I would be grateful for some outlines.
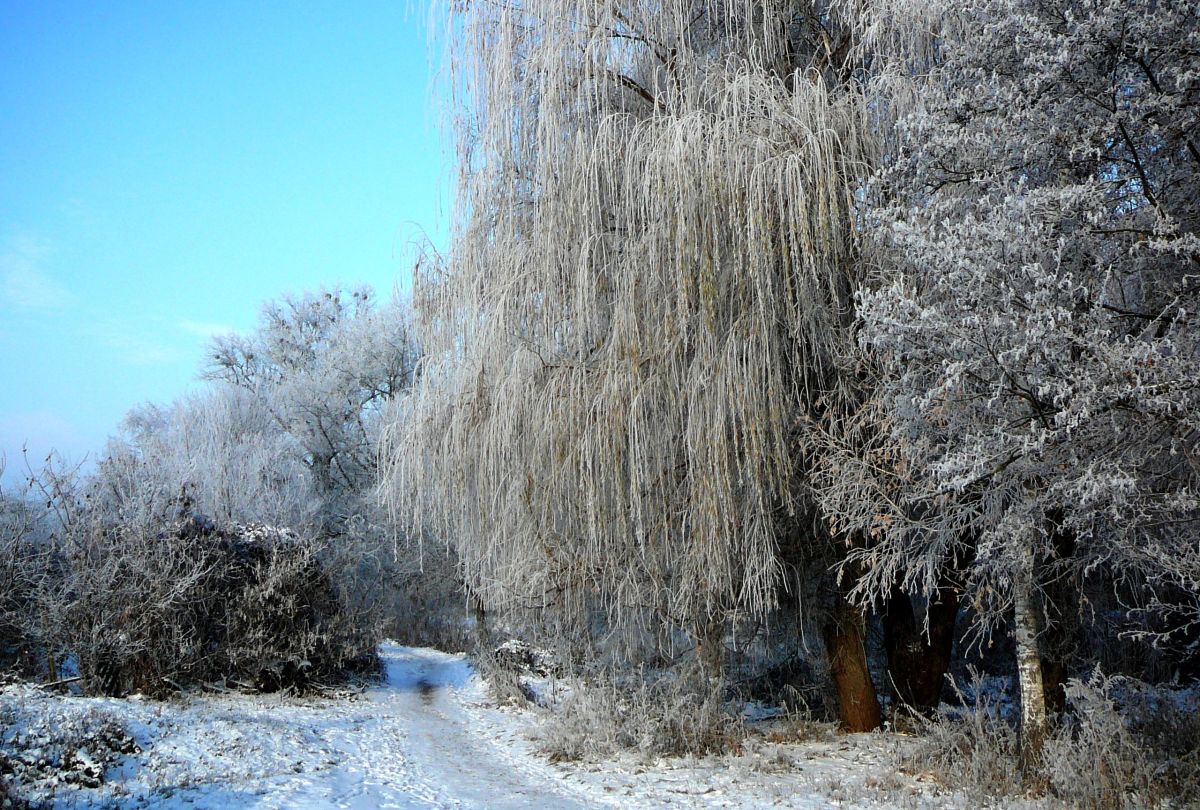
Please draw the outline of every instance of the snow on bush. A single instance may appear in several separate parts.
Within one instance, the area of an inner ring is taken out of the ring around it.
[[[539,749],[553,761],[593,760],[613,756],[623,751],[635,751],[645,759],[690,754],[726,753],[737,749],[745,735],[740,715],[733,713],[719,695],[669,676],[652,679],[640,674],[635,678],[599,680],[576,688],[541,728]]]
[[[550,676],[560,676],[564,673],[562,665],[553,653],[518,639],[509,639],[497,647],[493,655],[499,665],[517,672],[545,677]]]
[[[1047,741],[1044,759],[1045,777],[1052,792],[1082,806],[1105,808],[1152,806],[1164,801],[1183,806],[1200,800],[1200,724],[1196,717],[1200,696],[1192,691],[1190,711],[1175,702],[1175,689],[1151,686],[1132,678],[1106,676],[1097,669],[1088,679],[1072,679],[1067,685],[1067,698],[1072,710],[1060,730]]]
[[[1128,808],[1193,806],[1200,796],[1200,695],[1194,690],[1152,685],[1127,677],[1107,676],[1097,670],[1087,679],[1071,679],[1066,687],[1068,710],[1046,739],[1042,753],[1031,770],[1022,771],[1020,746],[1011,711],[1005,713],[977,672],[971,684],[956,688],[967,708],[944,707],[939,717],[924,724],[924,739],[908,758],[905,768],[932,776],[944,785],[996,798],[1042,793],[1073,807],[1112,809]]]

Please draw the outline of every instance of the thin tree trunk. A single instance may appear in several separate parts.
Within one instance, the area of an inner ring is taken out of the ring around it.
[[[849,732],[861,732],[875,730],[882,724],[877,695],[867,664],[864,640],[864,624],[861,612],[839,597],[838,606],[822,630],[831,668],[838,694],[840,719],[843,730]]]
[[[1038,647],[1038,612],[1033,588],[1034,564],[1032,549],[1027,547],[1022,550],[1024,564],[1014,580],[1014,623],[1018,679],[1021,711],[1021,760],[1023,769],[1028,773],[1038,766],[1046,732],[1047,720],[1041,658]]]

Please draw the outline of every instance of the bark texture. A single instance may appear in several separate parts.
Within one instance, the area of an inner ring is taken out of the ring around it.
[[[863,732],[877,729],[881,724],[881,715],[876,691],[870,675],[865,651],[863,618],[861,612],[842,601],[822,630],[838,695],[840,722],[843,730],[849,732]]]
[[[942,587],[928,606],[928,629],[923,628],[915,617],[910,596],[896,587],[888,599],[883,616],[885,649],[887,654],[890,679],[899,705],[917,714],[928,715],[938,704],[946,673],[949,668],[953,648],[955,624],[959,604],[958,591],[950,587]]]
[[[1039,618],[1033,585],[1033,550],[1026,550],[1026,564],[1014,583],[1014,630],[1021,712],[1021,753],[1022,767],[1028,771],[1037,766],[1046,732],[1047,718],[1041,656],[1038,647]]]
[[[1079,641],[1079,589],[1077,581],[1070,573],[1069,564],[1075,554],[1075,534],[1063,526],[1061,509],[1050,514],[1049,534],[1052,554],[1038,572],[1043,599],[1044,626],[1040,637],[1042,660],[1043,687],[1047,712],[1060,715],[1066,708],[1065,685]]]

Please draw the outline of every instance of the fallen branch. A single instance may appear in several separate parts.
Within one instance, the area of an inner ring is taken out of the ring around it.
[[[67,678],[39,685],[42,689],[51,689],[81,681],[85,678],[82,676],[75,676],[73,677]]]

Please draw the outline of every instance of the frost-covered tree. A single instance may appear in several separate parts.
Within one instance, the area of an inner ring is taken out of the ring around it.
[[[205,392],[180,399],[168,407],[148,405],[130,411],[122,425],[122,435],[111,441],[91,480],[87,499],[106,513],[107,519],[150,535],[193,513],[203,514],[220,525],[257,522],[304,531],[314,530],[319,520],[319,495],[302,461],[303,448],[282,430],[252,394],[231,385],[218,385]]]
[[[856,282],[855,191],[873,161],[863,96],[849,79],[849,33],[825,4],[808,2],[539,0],[455,5],[448,29],[459,115],[460,219],[450,255],[419,273],[415,299],[426,357],[416,389],[389,436],[387,489],[395,507],[458,547],[474,590],[490,607],[550,606],[570,616],[603,606],[614,626],[687,633],[708,675],[720,674],[726,623],[737,616],[766,614],[799,570],[824,571],[834,548],[827,527],[814,517],[806,482],[810,424],[846,392],[833,360],[849,333]],[[835,609],[825,632],[848,726],[868,728],[879,720],[862,650],[861,616]]]
[[[37,598],[44,590],[52,572],[47,538],[47,508],[44,499],[35,499],[27,486],[12,488],[0,484],[0,667],[9,668],[16,665],[29,671],[35,664],[31,650],[40,639],[37,617]],[[0,481],[4,478],[6,459],[0,454]]]
[[[905,99],[871,200],[878,204],[868,222],[881,272],[860,298],[864,346],[881,370],[882,386],[837,438],[843,452],[826,455],[821,485],[828,512],[875,541],[850,554],[859,598],[878,598],[897,582],[925,594],[934,594],[950,560],[970,560],[965,583],[972,603],[985,619],[1014,610],[1027,747],[1034,751],[1044,720],[1039,649],[1079,606],[1056,597],[1058,588],[1102,571],[1162,619],[1145,626],[1162,644],[1179,641],[1200,621],[1196,550],[1200,537],[1200,233],[1200,12],[1194,2],[987,0],[963,6],[932,4],[937,25],[921,72],[890,77]]]
[[[375,486],[375,449],[378,415],[383,405],[409,387],[418,352],[410,334],[410,318],[398,298],[383,306],[376,305],[372,292],[366,288],[345,292],[336,288],[281,299],[264,305],[258,330],[249,336],[233,335],[215,338],[204,377],[227,383],[251,393],[258,407],[300,448],[296,458],[306,465],[322,504],[322,518],[328,530],[341,531],[346,521],[374,500],[361,497]]]

